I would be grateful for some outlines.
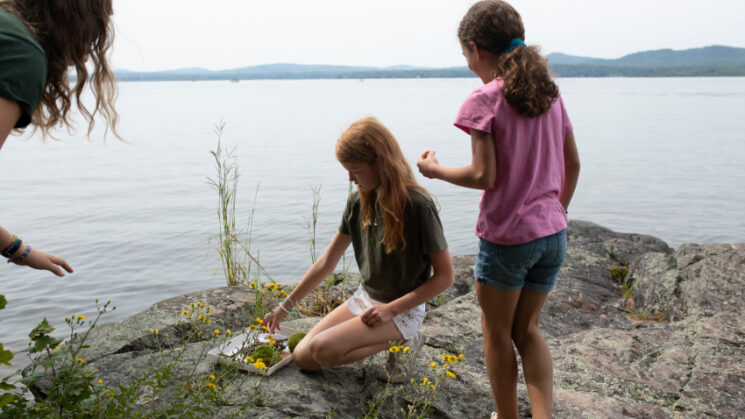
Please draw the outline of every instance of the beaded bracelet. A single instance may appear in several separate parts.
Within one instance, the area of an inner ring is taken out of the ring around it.
[[[11,263],[18,264],[21,262],[30,254],[31,250],[31,246],[27,245],[26,249],[22,255],[14,259],[8,259],[7,263]]]
[[[286,308],[280,303],[278,307],[288,314],[290,314],[290,311]]]
[[[20,248],[22,244],[22,240],[16,236],[15,237],[14,235],[13,240],[7,248],[2,251],[2,256],[9,258]]]

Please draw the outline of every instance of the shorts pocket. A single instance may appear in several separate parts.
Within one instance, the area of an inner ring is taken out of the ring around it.
[[[509,270],[518,271],[529,268],[534,263],[533,259],[536,246],[536,241],[532,241],[524,244],[507,246],[503,245],[495,245],[495,255],[500,264]]]

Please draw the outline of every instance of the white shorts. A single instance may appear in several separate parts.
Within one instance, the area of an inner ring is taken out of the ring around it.
[[[423,322],[425,315],[425,302],[415,307],[394,317],[393,322],[405,340],[409,339],[416,334]],[[347,307],[352,314],[359,315],[368,307],[375,304],[385,304],[371,298],[364,288],[361,285],[350,298],[346,300]]]

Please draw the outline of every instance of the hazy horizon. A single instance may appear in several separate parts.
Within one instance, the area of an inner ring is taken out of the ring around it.
[[[280,62],[312,65],[322,63],[380,67],[399,65],[441,68],[465,65],[456,36],[458,23],[473,1],[469,0],[409,0],[405,2],[383,0],[373,3],[338,0],[263,2],[224,0],[207,4],[193,0],[160,0],[156,2],[141,0],[114,1],[116,33],[112,56],[113,68],[144,72],[200,67],[211,70],[226,69]],[[609,0],[602,2],[586,0],[570,0],[552,3],[517,0],[510,3],[521,13],[525,25],[527,43],[542,46],[544,54],[556,52],[577,56],[613,59],[635,52],[670,48],[677,50],[724,44],[736,47],[745,47],[745,25],[741,25],[741,16],[745,15],[745,2],[714,0],[706,3],[692,0],[661,0],[654,2],[642,0]]]

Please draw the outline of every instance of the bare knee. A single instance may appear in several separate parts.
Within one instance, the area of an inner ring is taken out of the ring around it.
[[[329,339],[322,335],[314,337],[306,346],[308,355],[312,359],[313,363],[319,366],[324,367],[335,365],[335,361],[337,361],[341,355],[337,350],[339,345],[336,345]]]
[[[305,342],[300,342],[297,346],[293,352],[293,360],[298,367],[304,370],[309,371],[313,371],[317,370],[321,367],[313,358],[309,345]]]
[[[526,328],[514,328],[512,332],[512,339],[519,353],[523,353],[526,348],[533,342],[537,339],[541,339],[542,337],[539,328],[537,324],[531,324]]]
[[[483,336],[485,344],[494,347],[502,347],[509,346],[511,349],[512,343],[512,338],[509,330],[496,328],[489,328],[485,327],[483,330]]]

